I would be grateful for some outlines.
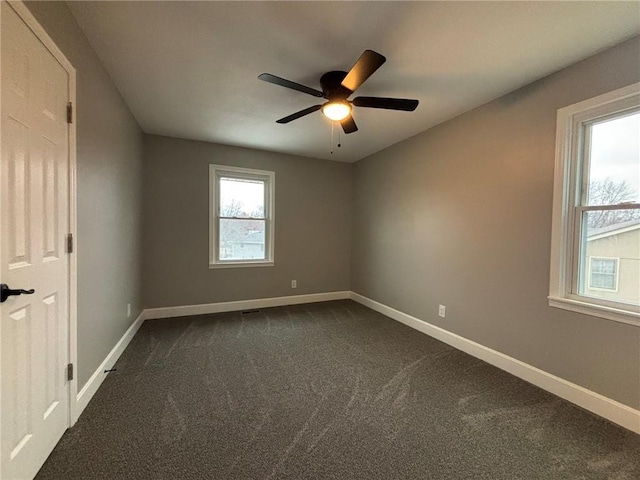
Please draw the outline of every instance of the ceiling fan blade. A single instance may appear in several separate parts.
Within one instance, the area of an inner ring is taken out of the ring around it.
[[[384,56],[371,50],[365,50],[342,81],[342,86],[353,92],[363,84],[386,60]]]
[[[302,92],[317,97],[323,97],[323,93],[320,91],[297,83],[272,75],[268,73],[263,73],[258,76],[260,80]]]
[[[353,101],[353,105],[362,107],[408,111],[413,111],[417,108],[419,101],[411,99],[388,98],[380,97],[356,97]]]
[[[281,124],[285,124],[297,119],[321,109],[322,105],[316,105],[297,112],[288,116],[282,118],[276,121],[276,122]]]
[[[358,128],[351,114],[344,119],[341,121],[341,125],[345,134],[355,133],[358,129]]]

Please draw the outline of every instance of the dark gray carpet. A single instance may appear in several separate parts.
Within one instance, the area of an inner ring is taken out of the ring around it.
[[[297,479],[640,479],[640,436],[616,426],[493,367],[351,301],[342,301],[267,309],[248,315],[233,313],[146,321],[73,429],[66,433],[40,472],[37,479]]]

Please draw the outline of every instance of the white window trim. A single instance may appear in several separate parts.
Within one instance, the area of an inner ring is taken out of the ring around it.
[[[249,267],[266,267],[274,265],[274,241],[275,219],[274,202],[275,180],[275,172],[245,168],[210,164],[209,169],[209,269]],[[253,178],[265,181],[265,251],[266,260],[219,260],[218,218],[219,210],[218,178],[225,175],[230,176],[238,176],[242,178]]]
[[[640,326],[640,307],[612,302],[571,293],[575,282],[572,276],[575,260],[573,255],[576,250],[574,235],[574,216],[576,198],[577,156],[581,147],[581,126],[583,122],[628,109],[637,108],[640,104],[640,83],[636,83],[612,92],[559,109],[557,114],[556,153],[554,177],[553,212],[551,243],[550,292],[548,298],[550,306],[633,325]]]
[[[618,292],[619,266],[619,258],[615,257],[589,256],[588,259],[588,281],[587,288],[590,290],[603,292],[616,293]],[[592,275],[592,260],[610,260],[614,261],[615,265],[614,282],[614,288],[594,287],[591,285]]]

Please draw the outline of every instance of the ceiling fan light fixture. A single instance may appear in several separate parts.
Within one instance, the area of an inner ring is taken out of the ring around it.
[[[344,119],[350,115],[352,109],[350,104],[345,101],[335,101],[326,103],[322,108],[322,112],[325,116],[331,120],[336,121],[340,121]]]

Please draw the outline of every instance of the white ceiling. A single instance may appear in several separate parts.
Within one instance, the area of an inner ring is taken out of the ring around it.
[[[355,161],[405,139],[457,115],[640,33],[640,2],[190,2],[89,2],[69,2],[69,6],[144,132],[342,161]],[[331,156],[331,124],[319,111],[286,125],[275,124],[275,120],[319,102],[317,98],[257,80],[258,74],[266,72],[319,89],[319,77],[328,70],[348,70],[366,48],[387,56],[387,61],[354,95],[412,98],[420,99],[417,111],[410,113],[356,107],[353,114],[360,131],[342,137],[342,147]]]

